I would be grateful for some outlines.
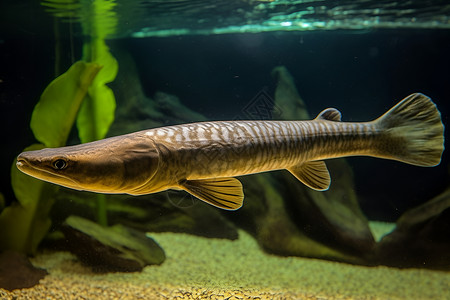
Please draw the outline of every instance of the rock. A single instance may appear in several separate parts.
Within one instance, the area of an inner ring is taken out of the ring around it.
[[[289,205],[295,213],[294,221],[299,228],[304,228],[306,234],[315,239],[335,249],[339,249],[345,252],[360,256],[367,256],[367,258],[375,245],[375,241],[372,235],[367,218],[363,214],[359,206],[355,192],[353,181],[353,173],[351,167],[343,160],[326,161],[332,180],[329,191],[321,192],[315,191],[305,186],[289,174],[283,178],[286,188],[283,193],[283,197],[289,201]]]
[[[129,272],[140,271],[144,267],[148,265],[160,265],[165,259],[165,254],[158,244],[142,232],[120,225],[116,225],[112,227],[103,227],[91,221],[75,216],[70,216],[61,229],[66,237],[68,249],[73,253],[84,263],[91,266],[94,270],[100,272],[113,271]]]
[[[376,248],[377,257],[380,264],[398,267],[420,267],[450,271],[450,188],[446,191],[429,201],[404,213],[399,219],[395,230],[383,238]]]
[[[392,222],[375,221],[371,220],[370,222],[369,220],[369,226],[371,230],[372,234],[374,238],[377,243],[385,236],[391,233],[395,230],[396,226],[396,224]]]
[[[122,224],[143,232],[182,232],[210,238],[220,238],[233,240],[238,238],[238,233],[235,225],[224,217],[218,209],[201,201],[187,193],[182,191],[169,191],[156,194],[144,195],[139,197],[128,195],[106,195],[108,219],[109,224]],[[95,220],[94,208],[95,194],[91,193],[84,193],[62,188],[57,197],[52,214],[52,218],[57,228],[71,214],[78,215],[91,220]]]
[[[295,212],[286,200],[280,191],[287,182],[281,183],[271,174],[260,174],[250,177],[246,177],[242,179],[246,188],[246,197],[243,207],[230,217],[236,220],[236,223],[241,225],[248,231],[254,235],[263,249],[270,253],[285,256],[296,256],[320,258],[355,263],[365,263],[362,259],[334,248],[309,236],[308,228],[316,225],[312,223],[305,227],[299,227],[296,221],[297,217]],[[286,173],[286,177],[291,175]]]
[[[219,238],[233,240],[238,239],[238,233],[235,225],[225,218],[218,209],[198,199],[183,191],[170,191],[161,194],[156,197],[154,195],[146,196],[145,199],[138,199],[139,203],[133,203],[136,205],[140,205],[142,210],[149,213],[141,221],[135,218],[125,217],[116,214],[117,218],[112,217],[111,221],[115,223],[120,223],[135,228],[151,232],[168,232],[187,233],[209,238]],[[126,203],[135,202],[136,200],[128,198]]]
[[[276,79],[277,83],[275,94],[275,101],[276,109],[273,110],[274,119],[293,120],[306,120],[310,118],[306,108],[305,104],[299,95],[293,78],[285,66],[276,66],[272,71],[272,76]]]
[[[115,94],[117,105],[115,120],[108,133],[108,137],[156,127],[198,121],[205,121],[206,117],[201,114],[194,111],[187,107],[175,96],[160,92],[156,92],[153,99],[146,96],[142,88],[142,84],[135,63],[133,59],[120,42],[116,42],[114,54],[120,65],[120,69],[116,79],[110,85]]]
[[[32,287],[39,283],[40,279],[44,278],[48,274],[46,270],[36,268],[31,264],[26,255],[17,252],[9,251],[5,251],[0,254],[0,288],[2,288],[11,291],[15,289],[31,288]]]
[[[156,92],[154,96],[154,101],[156,102],[158,110],[164,115],[164,124],[175,124],[192,122],[207,121],[206,117],[201,114],[194,111],[182,104],[178,97],[161,92]]]
[[[296,213],[294,220],[298,228],[309,228],[306,234],[334,248],[360,255],[371,251],[375,243],[370,230],[367,219],[362,212],[359,206],[355,192],[352,170],[344,159],[325,161],[330,170],[332,181],[329,191],[323,192],[317,192],[305,186],[289,174],[279,176],[286,186],[282,193],[284,199],[289,202],[289,207],[294,208]],[[287,69],[283,66],[273,68],[272,74],[277,78],[277,87],[275,93],[275,105],[283,111],[282,119],[291,120],[311,119],[304,103],[297,91],[292,77]]]
[[[353,184],[352,170],[343,159],[332,161],[327,161],[332,179],[330,190],[326,192],[318,192],[310,189],[300,182],[288,172],[273,172],[268,174],[251,176],[243,178],[246,194],[246,199],[243,207],[237,213],[237,224],[244,224],[247,229],[254,234],[263,248],[272,253],[283,255],[291,255],[324,258],[354,263],[371,264],[371,252],[375,244],[366,218],[363,214],[358,204]],[[275,67],[272,74],[276,77],[278,82],[275,94],[275,108],[273,114],[279,113],[278,118],[292,120],[309,119],[305,104],[299,96],[292,77],[285,67]]]

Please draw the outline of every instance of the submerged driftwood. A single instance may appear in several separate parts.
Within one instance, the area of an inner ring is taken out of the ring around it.
[[[446,191],[427,202],[406,212],[400,217],[396,223],[396,229],[391,233],[385,236],[377,245],[376,251],[378,262],[381,264],[404,268],[417,267],[421,267],[444,270],[450,270],[450,188]]]
[[[324,258],[355,263],[369,264],[370,261],[366,259],[374,245],[374,240],[369,229],[367,220],[360,209],[354,192],[351,168],[346,164],[345,160],[327,161],[333,181],[330,190],[326,192],[320,192],[314,191],[305,186],[286,171],[244,177],[243,181],[246,188],[246,199],[242,208],[235,214],[236,224],[246,224],[247,228],[254,234],[263,248],[274,254],[302,256]],[[285,67],[276,67],[272,72],[277,81],[274,104],[274,114],[279,114],[278,118],[290,120],[310,119],[306,106],[300,97],[295,86],[293,79]]]
[[[10,291],[18,289],[23,289],[32,287],[39,283],[39,281],[45,277],[48,273],[47,271],[33,266],[25,254],[7,250],[1,253],[0,254],[0,289],[4,289]]]
[[[84,218],[73,216],[69,216],[61,228],[64,234],[68,250],[76,254],[81,261],[91,266],[95,272],[133,272],[142,270],[142,268],[148,265],[160,265],[165,259],[165,254],[162,248],[152,239],[148,237],[142,232],[118,224],[111,227],[104,227]]]

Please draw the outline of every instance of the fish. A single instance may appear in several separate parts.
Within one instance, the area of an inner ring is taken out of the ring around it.
[[[171,189],[185,191],[205,202],[226,210],[237,210],[243,205],[244,194],[242,185],[237,176],[286,169],[305,185],[317,191],[326,191],[332,180],[324,160],[352,156],[367,156],[398,161],[417,166],[435,166],[439,164],[444,150],[444,129],[439,110],[430,98],[419,92],[408,96],[377,119],[367,122],[342,122],[339,110],[332,108],[324,109],[314,120],[300,121],[280,121],[264,120],[199,122],[155,128],[76,145],[23,152],[18,155],[16,165],[20,171],[39,179],[69,188],[100,193],[140,195],[155,193]]]

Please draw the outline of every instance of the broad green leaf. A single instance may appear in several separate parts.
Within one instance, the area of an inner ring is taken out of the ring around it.
[[[109,49],[103,40],[95,39],[85,45],[83,51],[86,59],[89,55],[97,63],[103,67],[100,71],[88,90],[88,95],[82,105],[77,118],[77,126],[80,139],[82,143],[88,142],[104,138],[108,131],[110,126],[114,120],[114,115],[116,104],[114,95],[112,91],[106,84],[114,80],[118,71],[118,64],[115,58],[110,54]]]
[[[115,1],[105,0],[98,0],[86,1],[79,5],[71,0],[48,0],[41,3],[46,6],[58,17],[70,17],[79,16],[84,32],[92,38],[85,45],[84,57],[90,62],[76,62],[68,71],[52,81],[44,91],[33,112],[30,125],[35,137],[43,144],[33,145],[25,150],[34,150],[46,147],[57,147],[64,146],[79,111],[81,115],[78,120],[80,124],[82,141],[86,141],[103,138],[114,118],[115,102],[113,92],[105,85],[116,78],[118,66],[116,61],[109,52],[104,40],[109,34],[114,33],[117,23],[116,14],[113,10],[116,5]],[[12,184],[16,197],[19,202],[3,209],[0,215],[0,249],[11,249],[33,255],[39,243],[48,231],[51,222],[48,217],[57,186],[35,179],[20,172],[14,162],[11,172]],[[97,76],[101,69],[101,77]]]
[[[104,85],[100,85],[92,88],[84,100],[78,115],[77,121],[77,125],[79,137],[82,143],[88,142],[101,139],[105,137],[114,119],[115,103],[114,95],[111,89]]]
[[[98,64],[79,61],[72,65],[67,72],[61,75],[50,83],[44,91],[33,112],[30,125],[36,139],[48,147],[59,147],[65,145],[69,134],[74,122],[80,106],[92,82],[101,68]]]
[[[106,45],[105,40],[96,38],[98,39],[94,39],[89,43],[85,43],[83,47],[83,59],[87,61],[91,61],[96,63],[102,66],[102,69],[97,76],[94,81],[94,85],[106,84],[112,82],[116,78],[118,71],[118,64],[116,60],[109,51],[109,47]]]
[[[98,64],[82,62],[75,63],[68,71],[52,81],[44,91],[38,103],[34,109],[30,125],[36,138],[43,143],[30,146],[23,151],[43,149],[45,147],[57,147],[65,145],[68,136],[70,132],[81,104],[87,93],[89,87],[101,68]],[[53,195],[56,190],[57,186],[38,180],[19,171],[14,162],[11,172],[12,187],[18,202],[4,209],[0,217],[0,249],[11,249],[32,255],[36,250],[39,243],[48,231],[50,227],[49,211],[54,201]]]

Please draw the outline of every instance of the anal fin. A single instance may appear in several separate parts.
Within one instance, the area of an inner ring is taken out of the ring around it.
[[[330,175],[326,165],[324,161],[309,161],[301,164],[297,166],[291,167],[288,169],[296,178],[309,187],[315,190],[324,191],[328,189],[330,185],[331,181]]]
[[[244,197],[243,190],[241,182],[237,179],[229,177],[231,178],[220,178],[196,180],[185,180],[179,183],[182,188],[199,199],[217,207],[227,210],[238,210],[242,205]]]

